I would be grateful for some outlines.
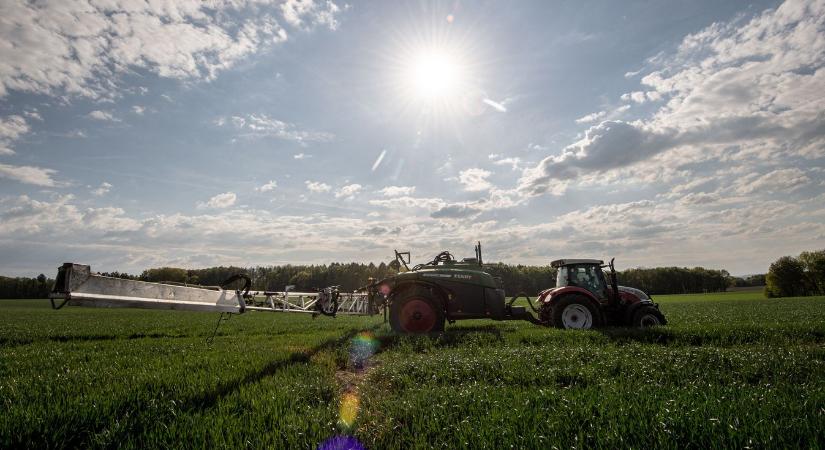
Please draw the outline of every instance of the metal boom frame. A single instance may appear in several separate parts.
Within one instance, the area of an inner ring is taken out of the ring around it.
[[[336,287],[326,288],[316,292],[292,292],[289,285],[283,292],[269,291],[232,290],[219,287],[210,287],[148,282],[110,277],[92,273],[88,265],[65,263],[59,268],[55,286],[50,296],[53,308],[58,309],[66,305],[77,306],[140,308],[147,309],[164,309],[232,313],[243,313],[247,311],[278,312],[292,312],[331,315],[376,315],[384,305],[371,302],[371,295],[365,292],[339,293]],[[64,300],[57,305],[54,300]]]

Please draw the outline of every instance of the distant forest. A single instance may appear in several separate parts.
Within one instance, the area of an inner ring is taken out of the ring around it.
[[[297,290],[309,291],[322,287],[338,285],[344,290],[353,290],[366,284],[369,278],[381,279],[398,272],[398,265],[394,261],[389,264],[337,263],[326,265],[306,265],[260,266],[251,268],[231,267],[215,267],[203,269],[186,269],[166,267],[149,269],[136,276],[124,273],[113,272],[102,275],[148,281],[166,281],[215,286],[237,273],[246,273],[252,278],[254,290],[283,290],[286,285],[295,285]],[[673,294],[715,292],[724,291],[729,287],[761,286],[765,284],[765,275],[756,275],[744,278],[730,276],[727,271],[701,268],[662,267],[629,269],[618,273],[619,284],[641,289],[651,294]],[[533,296],[541,290],[555,286],[556,270],[549,266],[531,266],[496,263],[484,265],[486,271],[503,280],[508,297],[523,291]],[[53,280],[42,274],[35,278],[20,277],[16,278],[0,277],[0,298],[46,298],[53,285]]]

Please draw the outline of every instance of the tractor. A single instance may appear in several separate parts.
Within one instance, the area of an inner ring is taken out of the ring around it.
[[[605,265],[602,260],[588,259],[562,259],[551,262],[551,266],[558,270],[556,287],[540,292],[538,297],[540,322],[560,328],[587,329],[603,326],[622,326],[645,327],[663,325],[667,323],[657,304],[652,301],[651,297],[641,290],[629,287],[619,286],[613,260]],[[605,276],[604,268],[609,268],[609,278]]]
[[[537,308],[525,294],[520,294],[507,301],[502,281],[483,270],[481,246],[478,242],[475,257],[457,260],[448,252],[441,252],[432,261],[409,268],[410,253],[396,251],[396,262],[405,269],[395,275],[373,283],[367,289],[383,296],[388,307],[390,325],[397,333],[422,334],[443,331],[446,322],[468,319],[526,320],[536,324],[561,328],[585,329],[613,325],[629,325],[643,327],[666,324],[665,318],[647,294],[638,289],[618,286],[613,261],[606,265],[601,260],[581,259],[569,259],[553,261],[550,266],[558,269],[557,287],[539,292]],[[538,319],[524,307],[513,305],[516,299],[522,296],[526,298],[531,309],[538,314]],[[610,267],[608,282],[602,269]]]

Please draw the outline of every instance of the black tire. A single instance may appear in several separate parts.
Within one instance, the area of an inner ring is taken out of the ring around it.
[[[395,332],[406,334],[426,334],[439,332],[444,330],[445,322],[445,314],[440,302],[426,288],[416,288],[403,291],[398,297],[393,299],[390,309],[390,325]]]
[[[338,299],[340,294],[336,292],[332,293],[326,294],[323,295],[328,295],[323,304],[319,301],[317,304],[317,310],[320,314],[331,317],[336,317],[337,312],[339,305]]]
[[[667,322],[664,316],[655,306],[646,305],[638,308],[633,314],[631,325],[634,327],[645,328],[653,326],[667,325]]]
[[[552,323],[554,327],[564,329],[591,329],[602,325],[602,319],[598,307],[594,305],[593,301],[582,295],[574,294],[568,294],[557,300],[552,307]]]

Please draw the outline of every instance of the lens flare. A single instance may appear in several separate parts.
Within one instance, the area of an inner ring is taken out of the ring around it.
[[[358,415],[360,403],[360,401],[356,393],[352,392],[347,392],[342,397],[339,410],[340,422],[345,428],[350,428],[354,425]]]
[[[349,436],[334,436],[319,444],[318,450],[365,450],[365,448],[355,437]]]
[[[379,342],[372,333],[365,331],[360,333],[352,339],[349,354],[351,366],[356,369],[362,369],[368,361],[375,353],[378,350]]]

